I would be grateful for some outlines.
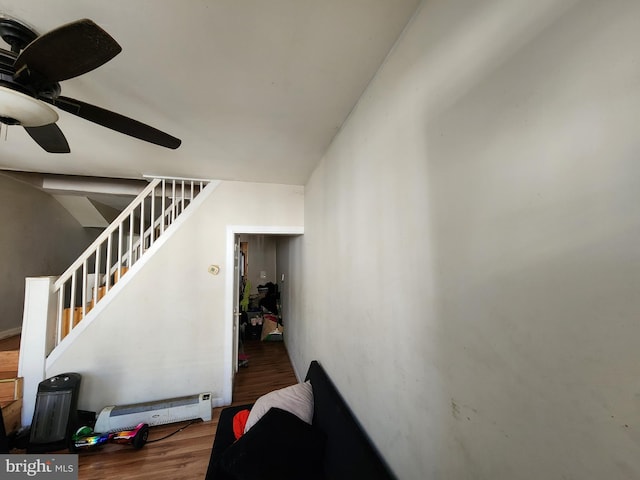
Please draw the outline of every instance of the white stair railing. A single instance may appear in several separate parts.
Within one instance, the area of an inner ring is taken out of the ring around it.
[[[155,178],[133,201],[100,235],[58,279],[53,286],[58,296],[56,345],[86,316],[122,276],[131,268],[178,217],[209,182],[205,180]]]

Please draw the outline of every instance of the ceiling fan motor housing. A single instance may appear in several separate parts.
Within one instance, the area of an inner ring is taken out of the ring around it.
[[[11,52],[18,53],[22,50],[38,36],[38,35],[33,28],[17,19],[8,16],[4,14],[0,14],[0,36],[11,48]]]

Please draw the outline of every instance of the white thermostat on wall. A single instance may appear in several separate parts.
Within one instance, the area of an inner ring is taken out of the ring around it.
[[[207,271],[213,275],[218,275],[220,270],[220,267],[217,265],[210,265]]]

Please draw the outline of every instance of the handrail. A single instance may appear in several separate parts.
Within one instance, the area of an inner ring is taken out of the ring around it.
[[[121,213],[92,243],[67,269],[59,278],[54,285],[55,290],[58,290],[63,283],[71,277],[72,273],[78,269],[83,264],[84,260],[89,258],[95,252],[97,247],[105,241],[120,225],[154,189],[162,181],[159,179],[154,179]]]
[[[153,225],[146,229],[144,234],[144,238],[150,237],[152,228],[153,229],[160,226],[164,216],[158,216],[155,220]],[[120,259],[120,263],[123,264],[127,263],[130,251],[128,250],[120,254],[119,252],[118,256]],[[142,235],[131,246],[131,252],[135,252],[139,247],[142,240]],[[118,265],[116,262],[111,268],[109,272],[110,275],[115,273],[118,269]],[[167,208],[169,209],[165,209],[164,218],[168,216],[171,211],[171,207]],[[160,233],[154,240],[158,238],[162,234]]]
[[[200,194],[209,181],[200,179],[177,179],[155,178],[148,185],[89,246],[53,284],[58,296],[56,345],[81,321],[128,269],[132,267],[188,206],[196,196]],[[145,208],[145,202],[150,199],[149,208]],[[94,289],[91,295],[86,291],[90,288]],[[135,228],[139,228],[139,234],[135,235]],[[88,263],[93,259],[93,267]],[[157,209],[156,202],[161,202]],[[134,242],[134,236],[138,237]]]

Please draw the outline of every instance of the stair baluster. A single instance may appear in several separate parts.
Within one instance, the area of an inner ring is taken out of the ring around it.
[[[131,268],[190,204],[193,200],[207,185],[208,181],[189,179],[163,179],[155,178],[114,221],[57,280],[54,287],[58,294],[57,325],[56,346],[84,318],[93,310],[97,304],[119,280],[126,271]],[[155,207],[160,195],[160,211]],[[92,283],[91,296],[86,292]],[[166,188],[169,181],[171,188]]]

